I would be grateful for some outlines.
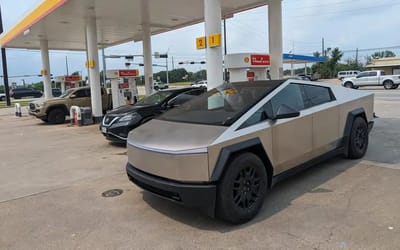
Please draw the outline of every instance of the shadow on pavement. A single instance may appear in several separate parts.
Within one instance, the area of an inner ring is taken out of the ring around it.
[[[155,196],[147,192],[143,191],[143,200],[149,204],[154,209],[163,214],[180,222],[202,230],[206,230],[224,232],[229,232],[261,222],[267,219],[291,205],[291,202],[304,194],[312,192],[332,192],[332,190],[317,187],[344,172],[358,164],[359,160],[349,160],[339,156],[312,167],[302,172],[279,183],[269,191],[265,199],[264,205],[259,214],[251,221],[242,225],[231,225],[217,219],[213,219],[201,214],[200,212],[194,209],[187,208]]]

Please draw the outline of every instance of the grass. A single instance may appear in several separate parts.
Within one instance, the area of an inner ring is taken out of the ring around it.
[[[28,106],[28,104],[33,100],[14,100],[12,101],[11,102],[11,106],[9,107],[14,107],[16,103],[20,103],[21,106]],[[6,108],[9,106],[7,106],[5,101],[1,101],[3,102],[0,102],[0,108]]]
[[[170,86],[178,87],[189,86],[191,85],[191,82],[178,82],[176,83],[170,83]]]

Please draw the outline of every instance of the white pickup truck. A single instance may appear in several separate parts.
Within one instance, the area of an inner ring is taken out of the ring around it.
[[[385,89],[397,89],[400,83],[400,75],[385,75],[385,72],[380,70],[376,70],[372,71],[365,71],[360,73],[355,77],[347,78],[343,79],[343,86],[345,87],[352,88],[356,88],[356,89],[363,86],[384,86]]]

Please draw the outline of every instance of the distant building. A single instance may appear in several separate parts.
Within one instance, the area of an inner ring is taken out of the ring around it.
[[[372,59],[372,62],[366,66],[369,70],[384,70],[387,75],[391,75],[393,74],[398,75],[396,74],[400,75],[400,57],[390,57],[386,58]]]

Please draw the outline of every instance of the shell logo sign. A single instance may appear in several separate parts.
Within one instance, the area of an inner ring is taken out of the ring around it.
[[[245,63],[249,63],[250,60],[249,57],[245,57],[244,60]]]

